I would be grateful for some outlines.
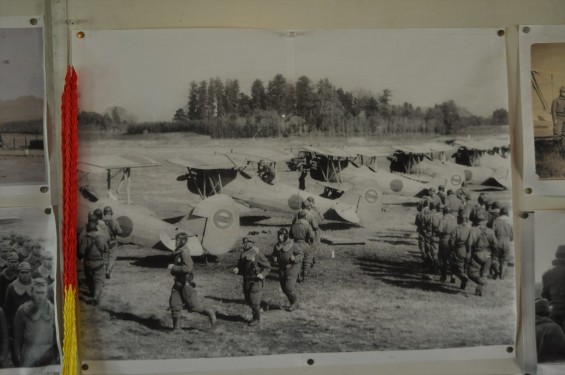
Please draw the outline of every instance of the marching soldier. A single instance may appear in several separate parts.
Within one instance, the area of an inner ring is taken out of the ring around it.
[[[447,195],[445,201],[445,206],[449,208],[450,208],[451,212],[454,213],[458,213],[463,206],[463,203],[454,193],[452,189],[448,190]]]
[[[429,204],[428,200],[423,199],[418,203],[417,208],[418,212],[415,219],[415,224],[417,228],[418,238],[418,245],[424,265],[430,262],[428,252],[428,237],[426,231],[427,225],[428,227],[430,213],[429,208]]]
[[[432,234],[430,244],[430,253],[432,260],[432,272],[435,273],[439,271],[439,261],[438,257],[439,249],[439,240],[440,236],[439,229],[440,222],[443,217],[442,211],[443,207],[440,204],[433,206],[436,210],[431,212],[431,232]]]
[[[93,299],[93,305],[98,306],[100,301],[104,285],[104,255],[107,251],[108,247],[106,237],[99,231],[97,222],[91,221],[86,225],[87,232],[85,237],[79,247],[78,255],[80,259],[84,259],[84,272],[88,288]]]
[[[511,220],[508,215],[508,208],[502,207],[500,210],[500,216],[493,221],[492,228],[495,234],[497,241],[497,246],[496,250],[493,254],[491,269],[493,270],[493,277],[494,279],[498,278],[503,279],[505,276],[506,267],[511,250],[511,243],[513,240],[513,229]]]
[[[458,225],[452,233],[451,232],[449,243],[451,248],[449,258],[452,274],[461,280],[460,289],[465,290],[468,280],[467,274],[468,260],[470,257],[470,249],[468,246],[468,241],[470,236],[471,228],[467,217],[459,216],[457,219]]]
[[[303,248],[299,244],[295,244],[293,240],[289,238],[289,231],[285,228],[281,228],[278,232],[277,237],[278,241],[273,250],[273,260],[279,264],[279,281],[283,292],[288,299],[290,304],[288,311],[294,311],[299,307],[297,295],[295,289],[297,280],[300,273],[302,261],[304,256]]]
[[[106,206],[103,211],[104,215],[103,221],[108,229],[109,238],[108,243],[108,251],[106,254],[105,263],[105,267],[106,279],[110,279],[112,271],[115,266],[115,264],[117,257],[118,246],[117,237],[118,235],[122,234],[122,230],[118,221],[113,218],[113,211],[110,206]]]
[[[209,307],[205,307],[199,297],[195,288],[195,284],[192,282],[193,278],[194,265],[189,251],[186,245],[188,241],[188,235],[182,231],[175,236],[175,250],[173,253],[173,263],[167,266],[174,278],[174,282],[169,301],[172,317],[173,329],[177,330],[181,328],[179,320],[183,305],[191,312],[199,313],[208,317],[212,326],[215,326],[217,320],[215,311]]]
[[[443,213],[444,215],[440,222],[438,230],[439,236],[439,246],[438,259],[441,273],[440,282],[445,282],[447,277],[448,267],[449,263],[448,259],[450,255],[450,250],[451,250],[449,242],[452,232],[456,229],[457,225],[456,218],[452,214],[452,210],[447,206],[443,208]],[[455,281],[452,277],[452,282],[456,282]]]
[[[30,264],[32,273],[41,265],[42,261],[42,246],[38,242],[34,242],[32,246],[32,250],[29,256],[28,257],[24,259],[24,261]]]
[[[31,287],[33,298],[18,308],[14,320],[14,353],[15,365],[23,367],[32,367],[45,366],[53,363],[57,357],[58,353],[56,342],[55,320],[56,318],[54,306],[47,300],[47,283],[43,278],[34,279]]]
[[[236,268],[232,272],[243,276],[243,290],[246,303],[251,307],[252,311],[253,317],[249,324],[251,326],[256,326],[260,324],[261,318],[260,313],[262,297],[262,293],[264,284],[264,278],[269,274],[271,267],[270,263],[265,256],[258,248],[253,245],[253,241],[247,237],[243,237],[243,249]]]
[[[46,280],[48,286],[54,283],[55,278],[54,274],[53,261],[53,254],[49,251],[42,251],[42,262],[40,266],[32,273],[32,278],[36,279],[37,278],[41,278]]]
[[[311,245],[315,243],[316,238],[316,234],[307,219],[308,213],[304,210],[300,210],[297,215],[297,220],[292,224],[289,236],[299,246],[303,249],[304,255],[301,274],[298,280],[300,282],[305,280],[309,273],[312,266],[312,259],[313,257]]]
[[[486,226],[486,217],[480,212],[477,218],[478,222],[478,226],[474,227],[470,234],[467,244],[470,249],[470,256],[468,270],[468,277],[477,284],[475,295],[482,296],[487,283],[486,274],[490,271],[491,255],[496,249],[496,238],[494,232]]]
[[[440,185],[438,188],[438,192],[437,194],[439,197],[441,201],[441,204],[445,205],[446,203],[446,198],[447,196],[445,191],[445,187],[444,185]]]

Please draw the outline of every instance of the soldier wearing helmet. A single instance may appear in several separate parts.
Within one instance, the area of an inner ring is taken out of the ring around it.
[[[300,273],[304,252],[301,246],[295,244],[293,240],[289,238],[289,231],[285,228],[281,228],[277,234],[277,243],[274,248],[273,253],[273,260],[279,264],[279,280],[282,291],[288,299],[290,304],[288,311],[292,311],[298,309],[298,297],[295,290],[298,277]]]
[[[289,237],[297,244],[301,247],[304,253],[304,257],[302,263],[302,271],[298,281],[303,282],[308,275],[313,264],[313,260],[315,253],[315,247],[311,246],[316,244],[317,236],[316,231],[313,229],[312,224],[317,225],[315,218],[305,209],[299,211],[295,218],[290,230]],[[306,201],[306,207],[309,207],[309,202]]]
[[[266,164],[264,160],[260,160],[258,164],[257,173],[258,176],[265,182],[269,184],[272,184],[276,176],[275,171],[271,166]]]
[[[450,208],[447,206],[443,208],[443,217],[440,221],[438,230],[439,238],[438,261],[441,275],[440,282],[446,282],[449,265],[450,247],[449,242],[452,232],[457,228],[457,221]],[[453,284],[455,281],[452,274],[451,281]]]
[[[7,268],[8,266],[8,255],[9,255],[11,251],[11,247],[8,240],[3,240],[0,244],[0,272]]]
[[[43,248],[40,243],[36,242],[34,243],[33,243],[31,248],[31,252],[28,257],[25,258],[24,261],[29,263],[31,267],[31,271],[32,273],[41,265],[42,261],[42,256]]]
[[[493,230],[486,226],[487,220],[485,213],[479,212],[477,217],[478,225],[471,230],[467,243],[470,258],[468,262],[468,275],[469,279],[476,283],[475,295],[482,296],[487,283],[486,275],[490,270],[492,252],[496,251],[496,238]]]
[[[3,306],[7,289],[10,284],[18,277],[18,273],[19,257],[16,252],[12,251],[8,256],[8,266],[5,270],[0,273],[0,305]]]
[[[109,239],[108,240],[108,251],[105,258],[105,267],[106,279],[110,279],[113,268],[114,269],[117,256],[118,248],[117,236],[122,234],[122,230],[120,225],[118,221],[113,218],[113,211],[110,206],[106,206],[103,211],[104,215],[103,220],[108,230]]]
[[[84,270],[86,281],[92,300],[93,305],[98,306],[100,302],[104,284],[104,258],[105,254],[108,250],[107,238],[100,232],[99,227],[95,221],[89,221],[86,227],[86,234],[84,240],[80,243],[78,253],[79,259],[84,259]]]
[[[432,235],[430,238],[430,252],[429,252],[432,262],[432,272],[435,273],[439,271],[439,249],[440,233],[439,229],[440,223],[443,217],[443,206],[440,201],[438,204],[432,205],[434,209],[430,215],[431,224],[430,222]]]
[[[260,324],[261,320],[261,313],[262,295],[264,283],[264,279],[270,272],[271,266],[268,260],[260,249],[255,246],[253,240],[248,237],[243,237],[243,248],[237,266],[233,270],[234,273],[243,276],[243,290],[246,303],[251,307],[253,317],[249,324],[251,326],[256,326]]]
[[[181,328],[179,320],[183,305],[190,312],[198,313],[208,317],[212,326],[216,325],[216,313],[211,307],[205,307],[201,301],[195,288],[195,284],[192,282],[193,278],[194,265],[189,251],[186,245],[188,242],[188,237],[187,233],[181,232],[175,236],[175,250],[173,253],[173,263],[168,266],[169,271],[174,278],[174,283],[172,287],[169,302],[172,316],[173,328],[176,330]]]
[[[511,244],[513,240],[513,229],[512,222],[508,215],[508,207],[501,207],[499,216],[492,222],[492,228],[496,237],[497,241],[496,251],[493,252],[492,263],[491,267],[493,279],[499,278],[502,279],[505,277],[506,267],[512,248]]]
[[[30,300],[32,297],[31,284],[32,286],[31,267],[27,262],[21,262],[18,266],[18,277],[8,286],[3,307],[7,317],[8,326],[12,329],[13,325],[13,321],[17,310],[21,305]]]

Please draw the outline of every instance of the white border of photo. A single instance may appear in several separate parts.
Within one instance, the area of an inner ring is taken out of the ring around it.
[[[523,182],[524,192],[530,195],[553,196],[561,196],[565,195],[565,179],[555,180],[541,180],[536,173],[534,131],[533,123],[531,85],[531,45],[538,43],[565,43],[565,25],[553,25],[549,26],[531,25],[521,25],[519,28],[519,60],[521,121],[523,142]]]
[[[47,121],[47,100],[46,77],[45,57],[46,53],[45,44],[45,32],[44,17],[37,15],[26,16],[0,17],[0,28],[42,28],[43,42],[42,48],[43,52],[43,58],[41,62],[43,69],[43,126],[44,166],[45,180],[36,182],[24,183],[16,183],[0,184],[0,205],[5,206],[11,206],[13,202],[16,206],[18,203],[14,202],[14,198],[22,196],[31,196],[38,197],[31,202],[25,201],[26,204],[34,204],[41,206],[50,204],[51,195],[50,192],[50,180],[49,159]],[[31,24],[31,20],[35,20],[36,24]],[[3,204],[5,200],[8,204]]]

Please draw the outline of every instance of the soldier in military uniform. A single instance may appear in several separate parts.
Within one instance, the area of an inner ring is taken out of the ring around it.
[[[417,228],[418,238],[418,247],[420,251],[422,259],[424,264],[428,264],[430,261],[428,254],[428,249],[427,238],[425,230],[426,227],[425,224],[427,218],[430,214],[429,208],[429,204],[428,200],[423,199],[418,203],[417,208],[418,212],[415,219],[415,224]]]
[[[434,210],[431,211],[431,232],[432,234],[430,244],[430,256],[432,260],[432,272],[436,274],[439,270],[439,241],[440,237],[439,228],[440,223],[443,217],[442,211],[443,207],[440,202],[439,204],[433,206]]]
[[[438,259],[440,270],[441,275],[440,282],[445,282],[447,277],[449,262],[448,260],[450,255],[451,249],[449,242],[451,237],[451,233],[455,230],[457,226],[457,222],[456,218],[452,214],[452,210],[447,206],[443,208],[443,217],[440,221],[438,230],[439,238],[439,244]],[[452,277],[452,283],[456,281]]]
[[[21,262],[18,266],[18,277],[9,285],[7,289],[3,307],[6,314],[8,325],[11,329],[13,326],[13,321],[17,310],[21,305],[30,300],[32,297],[31,285],[32,287],[31,268],[27,262]]]
[[[53,254],[49,251],[42,251],[42,262],[40,266],[32,273],[32,278],[41,278],[45,279],[48,285],[53,284],[55,278],[54,274],[53,261]]]
[[[253,317],[249,324],[251,326],[256,326],[260,324],[261,318],[261,307],[264,279],[270,272],[271,266],[264,254],[255,246],[250,238],[244,236],[243,241],[243,248],[237,266],[232,272],[243,276],[243,290],[246,303],[251,307]]]
[[[115,266],[117,255],[118,247],[117,236],[122,234],[122,230],[118,221],[113,218],[113,211],[110,206],[106,206],[103,211],[104,215],[103,221],[106,225],[108,229],[109,238],[108,243],[108,251],[106,254],[105,263],[105,267],[106,279],[110,279],[112,271]]]
[[[257,174],[261,179],[263,181],[269,184],[272,184],[276,176],[275,171],[272,167],[266,164],[264,160],[260,160],[258,164]]]
[[[313,252],[312,246],[316,240],[316,234],[308,220],[308,214],[304,209],[298,212],[296,218],[297,220],[292,224],[289,236],[297,244],[301,247],[304,253],[302,264],[302,270],[298,280],[300,282],[304,281],[308,275],[312,266]]]
[[[28,257],[24,259],[24,261],[30,264],[32,273],[41,265],[42,259],[42,246],[38,242],[34,242],[32,246],[32,250],[29,256]]]
[[[457,220],[458,225],[452,233],[451,233],[449,242],[450,246],[450,251],[449,260],[451,267],[452,274],[461,280],[460,288],[465,291],[468,280],[467,273],[468,260],[470,257],[470,250],[467,244],[470,236],[471,228],[468,217],[458,216]]]
[[[17,253],[13,251],[8,256],[8,267],[0,273],[0,306],[3,306],[7,290],[9,285],[18,277],[18,273],[19,257]]]
[[[494,232],[486,226],[486,216],[480,212],[477,218],[478,222],[477,226],[472,228],[467,244],[470,250],[470,258],[468,268],[468,278],[477,284],[475,295],[482,296],[487,283],[487,279],[486,276],[490,269],[491,257],[492,253],[496,250],[496,238]]]
[[[554,127],[553,128],[554,139],[557,141],[561,140],[562,144],[565,140],[563,137],[565,134],[565,86],[560,86],[560,95],[553,100],[551,108],[552,118]]]
[[[215,326],[217,320],[215,311],[209,307],[205,307],[198,295],[193,282],[193,277],[194,265],[189,250],[186,246],[188,239],[188,235],[182,231],[175,236],[175,250],[173,253],[173,263],[168,266],[171,274],[174,278],[174,283],[172,287],[169,302],[172,316],[173,328],[176,330],[181,328],[179,320],[183,305],[190,312],[198,313],[208,317],[212,326]]]
[[[491,268],[493,272],[493,279],[499,278],[502,279],[505,277],[506,266],[511,252],[511,243],[513,240],[513,231],[512,222],[508,215],[508,208],[502,207],[500,210],[500,216],[495,219],[492,224],[492,228],[495,234],[497,241],[497,248],[493,255]]]
[[[453,213],[457,213],[461,210],[463,206],[463,202],[454,194],[453,190],[449,189],[447,192],[447,195],[445,201],[445,206],[449,208],[450,208],[451,212]]]
[[[54,363],[58,355],[56,340],[55,320],[56,318],[54,306],[47,300],[47,283],[43,278],[34,279],[31,287],[33,298],[19,307],[14,318],[14,358],[16,366],[25,367],[31,367],[46,366]]]
[[[290,303],[288,311],[294,311],[299,307],[297,294],[295,290],[297,279],[300,273],[302,261],[304,256],[303,248],[299,244],[295,244],[293,240],[289,238],[289,233],[286,228],[282,228],[278,231],[277,238],[278,242],[275,246],[272,254],[274,262],[278,263],[279,269],[279,281],[283,292],[288,299]]]
[[[7,268],[8,266],[8,257],[11,251],[11,246],[10,248],[9,242],[4,240],[5,241],[0,242],[0,272]]]
[[[106,237],[99,231],[97,222],[91,221],[86,226],[87,232],[85,237],[79,247],[78,252],[79,259],[84,259],[84,271],[87,284],[94,306],[99,305],[104,285],[104,255],[108,249]]]
[[[542,276],[542,297],[548,299],[550,306],[550,310],[549,317],[565,331],[565,245],[560,245],[556,252],[555,258],[552,262],[552,268],[545,272]]]
[[[10,351],[11,346],[8,327],[6,317],[4,312],[2,308],[0,308],[0,368],[8,367],[6,366],[8,365],[7,361]]]

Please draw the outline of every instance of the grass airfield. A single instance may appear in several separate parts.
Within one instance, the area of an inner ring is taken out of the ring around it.
[[[261,327],[249,327],[250,309],[244,302],[240,277],[231,272],[239,256],[237,248],[219,258],[220,264],[195,264],[195,281],[199,295],[218,311],[218,326],[211,330],[206,316],[184,313],[181,331],[173,331],[168,304],[172,278],[166,268],[171,261],[170,253],[129,244],[121,246],[112,278],[107,281],[101,306],[97,309],[90,305],[88,297],[81,297],[80,307],[82,354],[84,360],[112,360],[222,357],[301,353],[407,350],[495,345],[513,345],[515,336],[515,302],[514,269],[510,266],[505,280],[490,281],[484,297],[473,296],[474,284],[470,282],[465,292],[459,291],[458,284],[439,283],[439,276],[422,271],[414,223],[416,212],[415,199],[385,195],[381,215],[382,220],[360,227],[331,222],[322,224],[323,230],[337,236],[366,240],[366,245],[344,246],[321,245],[321,256],[306,283],[297,285],[302,307],[292,313],[284,310],[288,303],[281,291],[275,266],[265,282],[263,298],[272,308],[263,314]],[[155,138],[133,137],[109,139],[103,137],[81,140],[80,151],[112,154],[141,153],[163,163],[162,167],[133,170],[131,194],[133,204],[149,208],[159,217],[173,217],[185,214],[200,199],[187,191],[184,184],[174,179],[185,171],[164,161],[178,153],[198,152],[198,147],[285,147],[293,144],[293,140],[226,140],[214,141],[207,138],[159,133]],[[241,214],[241,236],[252,233],[257,246],[267,254],[271,254],[278,228],[290,225],[291,218],[256,210]],[[296,186],[298,175],[279,164],[279,181]],[[510,191],[486,191],[489,199],[510,202]],[[102,194],[105,186],[105,176],[88,176],[88,182]],[[307,187],[314,194],[320,192],[320,187],[307,179]]]

